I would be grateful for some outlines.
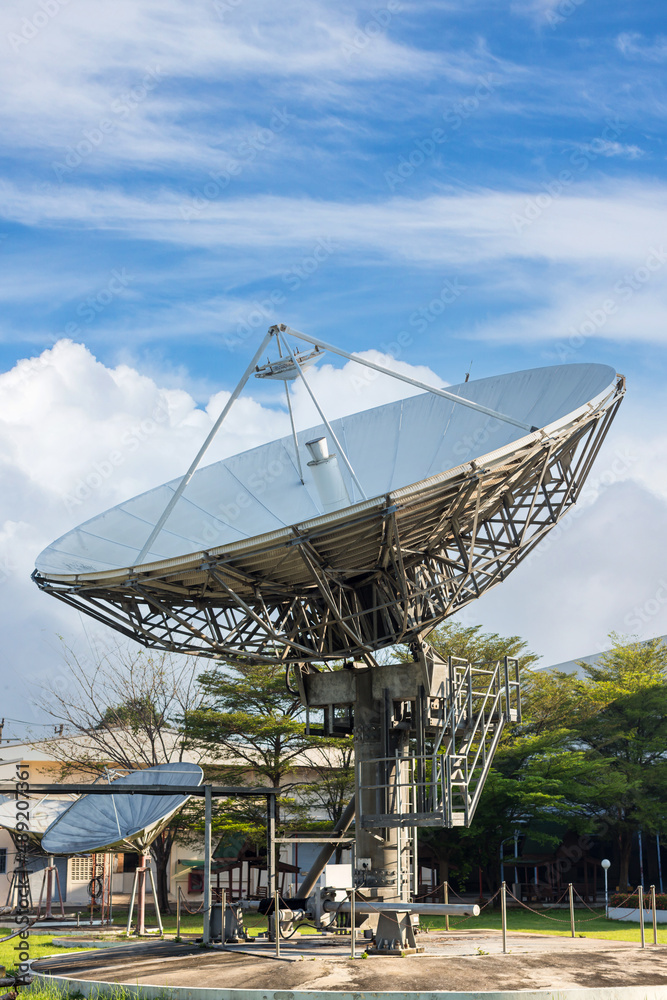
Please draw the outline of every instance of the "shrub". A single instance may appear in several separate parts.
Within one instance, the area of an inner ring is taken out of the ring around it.
[[[638,893],[636,892],[628,896],[622,893],[613,893],[609,899],[609,905],[613,907],[638,908],[639,904],[638,897]],[[656,910],[667,910],[667,893],[656,893]],[[644,909],[650,909],[651,900],[650,893],[644,892]]]

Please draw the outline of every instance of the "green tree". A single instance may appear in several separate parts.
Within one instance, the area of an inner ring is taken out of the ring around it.
[[[309,758],[317,776],[316,780],[304,786],[302,791],[304,802],[324,812],[330,824],[335,824],[340,818],[355,789],[354,760],[354,744],[352,736],[341,738],[331,738],[324,741],[324,745],[313,748],[309,754]]]
[[[427,636],[427,641],[442,657],[457,656],[475,663],[496,662],[506,656],[518,659],[521,671],[537,662],[539,657],[527,649],[527,641],[516,635],[504,637],[497,633],[484,633],[482,625],[464,625],[454,620],[448,620]]]
[[[265,784],[282,789],[284,793],[278,800],[278,821],[283,822],[303,817],[308,808],[290,795],[297,786],[306,784],[297,774],[298,769],[316,766],[322,774],[326,768],[328,753],[336,754],[338,741],[319,738],[306,733],[305,711],[298,696],[288,690],[285,680],[285,667],[267,664],[236,664],[217,667],[200,675],[199,680],[204,700],[202,706],[187,717],[189,739],[206,749],[208,758],[220,765],[240,769],[245,784]],[[231,814],[221,805],[220,822],[234,822],[234,816],[241,817],[244,809],[235,805]],[[336,799],[339,789],[330,789]]]
[[[585,748],[587,762],[598,770],[602,780],[596,783],[592,800],[604,825],[617,845],[619,866],[619,884],[624,890],[629,884],[629,868],[634,834],[639,830],[656,833],[664,830],[667,818],[667,647],[659,638],[646,642],[628,641],[616,634],[611,634],[612,647],[594,665],[580,664],[585,677],[573,684],[573,746]]]
[[[592,772],[583,751],[572,752],[567,710],[561,705],[562,693],[556,684],[551,691],[541,674],[528,670],[538,659],[519,635],[504,637],[496,633],[484,633],[481,625],[468,626],[449,620],[429,636],[428,641],[441,656],[457,656],[475,663],[494,663],[506,656],[518,659],[524,692],[522,724],[508,727],[502,736],[471,827],[419,832],[422,841],[428,843],[439,861],[441,878],[461,882],[467,878],[473,866],[479,865],[485,875],[488,888],[493,891],[498,883],[500,843],[512,837],[515,828],[523,828],[536,819],[567,818],[571,823],[584,822],[586,815],[585,790],[592,784]]]
[[[124,773],[169,762],[184,760],[189,744],[188,759],[198,761],[200,754],[180,721],[199,704],[201,697],[196,681],[197,662],[192,658],[140,650],[120,644],[92,647],[89,655],[83,656],[64,646],[65,684],[61,675],[42,689],[40,707],[59,724],[63,734],[40,740],[39,747],[60,763],[62,778],[81,774],[96,777],[115,771]],[[183,825],[180,812],[170,825],[153,842],[151,849],[156,868],[156,885],[160,909],[169,913],[167,876],[171,849]]]

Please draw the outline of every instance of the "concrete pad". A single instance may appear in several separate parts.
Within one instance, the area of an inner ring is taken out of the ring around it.
[[[354,960],[349,959],[349,939],[337,938],[308,943],[305,936],[289,946],[283,943],[280,961],[269,955],[269,942],[224,951],[204,949],[194,945],[155,942],[39,960],[33,965],[38,974],[74,980],[78,989],[87,994],[112,983],[124,983],[147,997],[164,997],[166,991],[181,1000],[319,1000],[378,998],[435,1000],[436,995],[507,1000],[519,991],[520,1000],[558,996],[559,1000],[594,1000],[667,1000],[667,948],[650,946],[643,950],[633,943],[515,934],[508,934],[509,954],[503,955],[500,934],[486,931],[424,936],[427,954],[400,958],[377,956]]]

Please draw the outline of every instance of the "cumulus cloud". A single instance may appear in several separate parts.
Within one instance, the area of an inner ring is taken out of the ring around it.
[[[36,555],[59,534],[116,503],[183,472],[229,396],[228,391],[215,393],[202,408],[184,389],[168,389],[129,365],[104,366],[83,345],[63,340],[37,358],[25,359],[0,377],[0,443],[3,489],[0,499],[0,589],[3,611],[3,669],[0,682],[5,714],[30,719],[29,678],[59,670],[56,633],[74,642],[104,634],[104,629],[38,592],[29,579]],[[647,438],[641,419],[621,420],[600,456],[579,505],[508,581],[465,612],[464,618],[503,632],[520,632],[549,663],[594,651],[612,628],[645,635],[667,631],[667,600],[660,600],[665,576],[662,550],[652,536],[667,514],[667,480],[664,475],[667,438],[657,429]],[[327,415],[333,417],[413,393],[412,387],[349,362],[336,367],[325,357],[308,377]],[[224,430],[216,439],[204,462],[212,461],[289,432],[288,418],[277,386],[267,398],[257,398],[263,384],[253,381],[231,412]],[[431,384],[443,384],[430,369],[372,350],[364,353],[371,360]],[[303,427],[317,418],[302,384],[294,391],[296,422]]]
[[[93,622],[81,622],[76,613],[39,593],[29,579],[37,554],[56,537],[103,510],[184,472],[231,394],[226,390],[215,393],[200,407],[185,389],[168,389],[125,363],[112,368],[99,363],[85,346],[64,339],[37,357],[23,360],[0,377],[0,457],[3,487],[0,497],[0,589],[3,611],[3,662],[0,686],[5,712],[23,719],[30,708],[23,682],[40,671],[57,669],[56,632],[75,637],[85,627],[89,635],[97,629]],[[328,361],[310,372],[309,380],[329,418],[413,394],[414,388],[349,361],[336,368]],[[252,380],[207,452],[205,464],[290,432],[284,400],[273,382],[267,399],[255,398],[265,386]],[[443,383],[430,369],[369,350],[368,358],[431,384]],[[320,422],[302,385],[295,387],[294,409],[298,427]],[[20,665],[22,684],[16,685],[16,667]]]

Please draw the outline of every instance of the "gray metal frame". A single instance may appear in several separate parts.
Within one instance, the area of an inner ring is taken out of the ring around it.
[[[415,736],[412,747],[403,747],[391,757],[356,759],[356,786],[375,793],[376,802],[384,808],[375,813],[361,812],[358,818],[359,825],[368,829],[397,827],[410,830],[414,827],[453,826],[471,826],[495,752],[506,725],[521,721],[520,685],[518,660],[506,657],[494,664],[474,664],[452,656],[448,658],[448,682],[435,697],[424,694],[413,703]]]

